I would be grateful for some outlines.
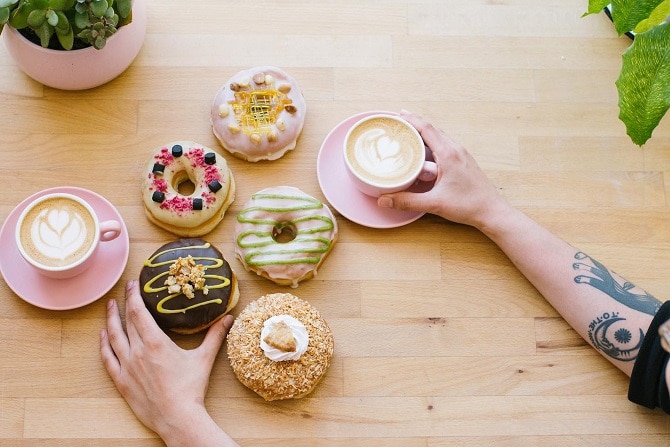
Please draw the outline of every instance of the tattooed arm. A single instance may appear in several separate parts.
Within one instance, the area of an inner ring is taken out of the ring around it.
[[[606,358],[626,373],[630,375],[646,330],[660,305],[659,301],[612,272],[603,265],[566,243],[505,201],[468,152],[442,132],[417,115],[401,112],[402,116],[416,127],[431,150],[438,167],[437,177],[434,188],[425,193],[397,193],[381,197],[378,202],[379,206],[433,213],[451,221],[471,225],[479,229],[501,248],[516,266],[575,330]]]
[[[499,209],[476,225],[503,250],[517,267],[572,327],[606,358],[623,371],[630,375],[646,332],[661,303],[655,298],[622,278],[597,261],[568,244],[542,227],[524,214],[501,201],[495,206]]]

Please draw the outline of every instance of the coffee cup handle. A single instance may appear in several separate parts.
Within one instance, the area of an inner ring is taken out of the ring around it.
[[[108,220],[106,221],[100,222],[100,241],[105,242],[110,241],[116,239],[120,235],[122,231],[122,227],[120,222],[115,220]]]
[[[438,169],[436,163],[431,161],[425,161],[421,172],[419,175],[418,180],[425,182],[429,182],[433,181],[437,179]]]

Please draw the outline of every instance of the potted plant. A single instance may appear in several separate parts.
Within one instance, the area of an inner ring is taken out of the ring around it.
[[[612,20],[618,35],[627,34],[633,39],[631,44],[623,54],[621,71],[616,83],[619,99],[619,118],[625,125],[629,136],[634,143],[641,146],[649,139],[670,106],[670,23],[666,20],[670,14],[670,0],[589,0],[588,9],[584,16],[606,10]]]
[[[10,55],[24,72],[39,82],[52,87],[69,90],[77,90],[95,87],[111,80],[127,69],[140,51],[146,32],[146,9],[145,0],[0,0],[0,28]]]

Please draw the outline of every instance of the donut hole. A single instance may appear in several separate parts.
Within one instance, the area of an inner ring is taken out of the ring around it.
[[[189,176],[186,171],[180,171],[174,175],[173,179],[172,184],[173,189],[183,196],[189,196],[193,194],[195,190],[195,184]]]
[[[297,234],[297,229],[295,225],[291,222],[282,222],[276,224],[273,228],[272,232],[272,236],[273,240],[279,243],[287,243],[292,241],[296,238]]]

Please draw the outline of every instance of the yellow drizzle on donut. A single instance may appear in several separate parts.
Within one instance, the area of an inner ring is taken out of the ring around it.
[[[185,313],[189,310],[206,305],[213,304],[221,304],[224,302],[220,299],[216,299],[205,301],[180,309],[165,309],[164,304],[183,293],[180,292],[168,295],[157,303],[157,308],[158,312],[166,314],[181,313]],[[144,265],[151,268],[158,267],[174,263],[176,260],[172,260],[156,263],[153,261],[158,257],[169,252],[178,250],[199,249],[204,249],[209,248],[212,244],[206,243],[206,244],[197,246],[177,247],[159,252],[150,258],[144,261]],[[152,286],[158,280],[168,275],[170,271],[166,271],[155,276],[144,285],[143,289],[145,293],[155,293],[167,290],[167,286],[157,287]],[[224,288],[230,285],[231,279],[218,275],[209,275],[205,274],[203,278],[210,279],[220,280],[222,283],[206,286],[210,289],[217,289]],[[204,269],[221,267],[224,264],[222,259],[207,257],[192,257],[196,261],[201,260],[214,261],[209,265],[205,265]]]
[[[275,123],[278,115],[283,111],[285,106],[292,103],[292,100],[287,98],[287,95],[274,89],[265,89],[267,90],[247,91],[239,91],[235,93],[235,100],[230,102],[235,116],[243,131],[248,134],[263,129],[269,130],[269,127]]]
[[[335,227],[333,222],[328,216],[313,215],[301,217],[287,222],[279,222],[267,219],[254,219],[246,217],[248,213],[258,210],[274,213],[319,209],[323,208],[323,204],[316,199],[309,197],[274,194],[254,194],[251,200],[266,199],[291,200],[305,202],[303,205],[279,207],[273,207],[255,206],[244,209],[237,216],[238,222],[259,225],[271,225],[270,231],[258,230],[253,229],[241,232],[237,238],[237,244],[242,248],[257,248],[280,244],[272,238],[272,227],[290,224],[294,225],[311,220],[323,221],[322,225],[307,229],[298,229],[294,240],[285,245],[290,248],[265,253],[261,250],[252,250],[245,255],[246,264],[255,266],[301,264],[319,264],[322,254],[327,252],[331,246],[330,239],[319,236],[312,236],[313,234],[331,230]],[[253,261],[256,257],[270,254],[275,255],[292,254],[305,253],[305,256],[291,259],[280,259],[265,261]],[[317,242],[319,246],[312,248],[304,248],[290,249],[293,242]],[[244,238],[251,235],[263,239],[256,242],[244,242]]]

